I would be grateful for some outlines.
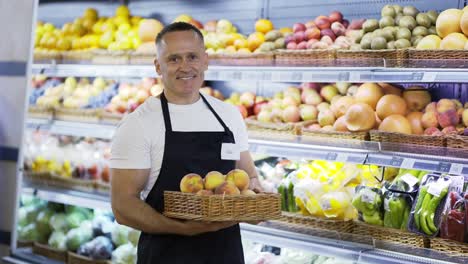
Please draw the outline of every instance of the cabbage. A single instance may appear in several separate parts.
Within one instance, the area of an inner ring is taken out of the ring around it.
[[[18,211],[18,225],[19,227],[23,227],[27,225],[28,224],[27,217],[27,208],[25,207],[20,207]]]
[[[39,233],[43,236],[48,237],[52,231],[49,223],[50,221],[50,219],[54,213],[54,212],[49,209],[43,209],[38,215],[36,219],[36,225]]]
[[[39,237],[39,233],[37,231],[36,225],[35,223],[31,223],[23,227],[19,230],[18,236],[20,240],[31,241],[37,241]]]
[[[64,251],[67,250],[66,241],[66,236],[64,232],[60,231],[54,231],[50,237],[47,244],[53,248]]]
[[[128,239],[129,231],[132,229],[128,227],[123,225],[116,224],[114,228],[111,233],[112,241],[117,247],[127,243],[130,241]]]
[[[54,231],[60,231],[67,232],[69,229],[68,223],[66,219],[66,215],[63,213],[60,213],[56,214],[51,217],[49,222],[50,226],[53,230]]]
[[[86,220],[86,216],[83,213],[79,212],[72,212],[66,216],[66,219],[69,227],[72,228],[76,228],[80,226],[81,222],[84,222],[82,221]]]
[[[141,231],[135,229],[131,229],[128,234],[128,240],[135,246],[137,246],[141,232]]]
[[[91,209],[79,207],[71,205],[65,205],[65,213],[68,215],[75,213],[82,213],[85,219],[92,219],[93,215],[93,213]]]
[[[82,222],[81,223],[79,227],[88,237],[93,237],[93,235],[92,222],[90,220],[86,220]]]
[[[88,235],[90,234],[84,230],[80,228],[74,228],[69,231],[66,236],[66,243],[67,249],[74,252],[78,249],[80,245],[85,243],[92,239],[92,236]]]
[[[127,243],[118,247],[112,254],[112,263],[115,264],[132,264],[136,263],[137,253],[137,249],[131,243]]]

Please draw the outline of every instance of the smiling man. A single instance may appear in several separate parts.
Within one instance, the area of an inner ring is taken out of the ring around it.
[[[208,56],[205,52],[203,36],[199,30],[188,23],[179,22],[168,25],[156,37],[157,55],[155,67],[164,85],[164,92],[159,96],[150,98],[121,122],[113,139],[111,160],[112,208],[117,222],[143,231],[138,246],[138,263],[244,263],[244,259],[238,223],[228,222],[215,223],[196,221],[185,221],[168,218],[162,215],[164,208],[163,191],[179,191],[179,183],[183,176],[189,173],[196,173],[204,176],[210,171],[216,170],[225,174],[236,168],[245,170],[251,177],[251,189],[257,192],[262,191],[248,147],[246,127],[240,114],[236,108],[209,96],[201,95],[199,90],[204,80],[204,73],[208,67]]]

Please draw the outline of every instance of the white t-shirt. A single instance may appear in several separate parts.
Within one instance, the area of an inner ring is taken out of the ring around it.
[[[151,169],[149,178],[144,189],[141,194],[141,198],[145,199],[151,190],[159,175],[162,163],[165,141],[165,127],[160,98],[150,97],[132,113],[127,115],[120,123],[116,131],[112,142],[111,153],[110,167],[118,169]],[[218,121],[201,98],[198,101],[190,105],[181,105],[169,104],[169,110],[171,121],[173,131],[223,131],[223,127]],[[234,136],[237,148],[242,152],[248,150],[248,140],[247,129],[240,113],[236,107],[209,96],[204,96],[212,107],[232,132]]]

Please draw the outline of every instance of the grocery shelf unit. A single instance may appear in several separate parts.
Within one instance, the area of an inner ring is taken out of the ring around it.
[[[409,168],[468,175],[468,160],[444,155],[446,149],[363,141],[343,140],[326,141],[307,139],[296,136],[283,140],[276,140],[257,136],[249,139],[250,149],[254,153],[295,158],[317,159]],[[133,13],[150,17],[152,10],[164,10],[164,14],[158,13],[158,18],[167,23],[174,16],[181,13],[189,13],[209,19],[217,19],[221,10],[236,22],[241,31],[248,32],[257,17],[270,17],[278,27],[289,26],[296,21],[305,19],[342,7],[344,15],[349,18],[368,17],[377,17],[380,9],[387,1],[370,1],[359,0],[337,1],[324,0],[314,1],[294,0],[286,2],[275,0],[256,0],[253,5],[248,1],[198,1],[192,2],[131,0],[129,6]],[[468,69],[465,64],[457,68],[388,68],[386,60],[376,61],[374,66],[358,67],[228,66],[210,65],[206,75],[206,80],[215,82],[242,81],[279,83],[286,82],[397,82],[422,83],[434,82],[453,83],[468,83]],[[425,249],[406,248],[402,246],[395,246],[393,251],[379,249],[371,237],[355,239],[345,239],[337,232],[331,237],[325,238],[313,233],[306,234],[289,230],[281,230],[273,226],[257,226],[241,224],[242,235],[246,238],[274,246],[297,248],[331,256],[344,257],[359,263],[461,263],[467,259],[452,258],[444,254]],[[129,78],[156,77],[153,65],[119,65],[57,64],[52,60],[49,64],[33,64],[30,71],[34,74],[44,74],[51,77],[64,77],[68,76]],[[110,209],[109,195],[71,190],[24,181],[21,192],[27,194],[33,194],[44,200],[62,202],[94,208]],[[29,118],[25,122],[28,129],[44,129],[56,134],[111,139],[114,133],[115,125],[97,124]],[[109,15],[118,3],[109,4],[104,1],[88,2],[86,6],[76,1],[68,3],[64,2],[39,6],[39,19],[60,24],[70,17],[69,12],[82,13],[86,7],[97,7],[103,15]],[[444,1],[403,0],[399,1],[388,1],[394,4],[414,5],[422,10],[433,9],[441,10],[452,7],[461,7],[466,3],[456,0]],[[13,246],[12,256],[2,258],[7,263],[58,263],[41,256],[35,255],[27,249],[17,249]],[[0,158],[3,153],[10,153],[11,149],[0,147]],[[65,5],[74,11],[58,12]],[[432,151],[433,155],[420,154]],[[17,178],[21,179],[20,171]]]

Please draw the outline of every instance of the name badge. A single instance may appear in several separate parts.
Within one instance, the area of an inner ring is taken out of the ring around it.
[[[221,154],[221,159],[224,160],[239,160],[240,158],[240,153],[236,145],[232,143],[222,143]]]

